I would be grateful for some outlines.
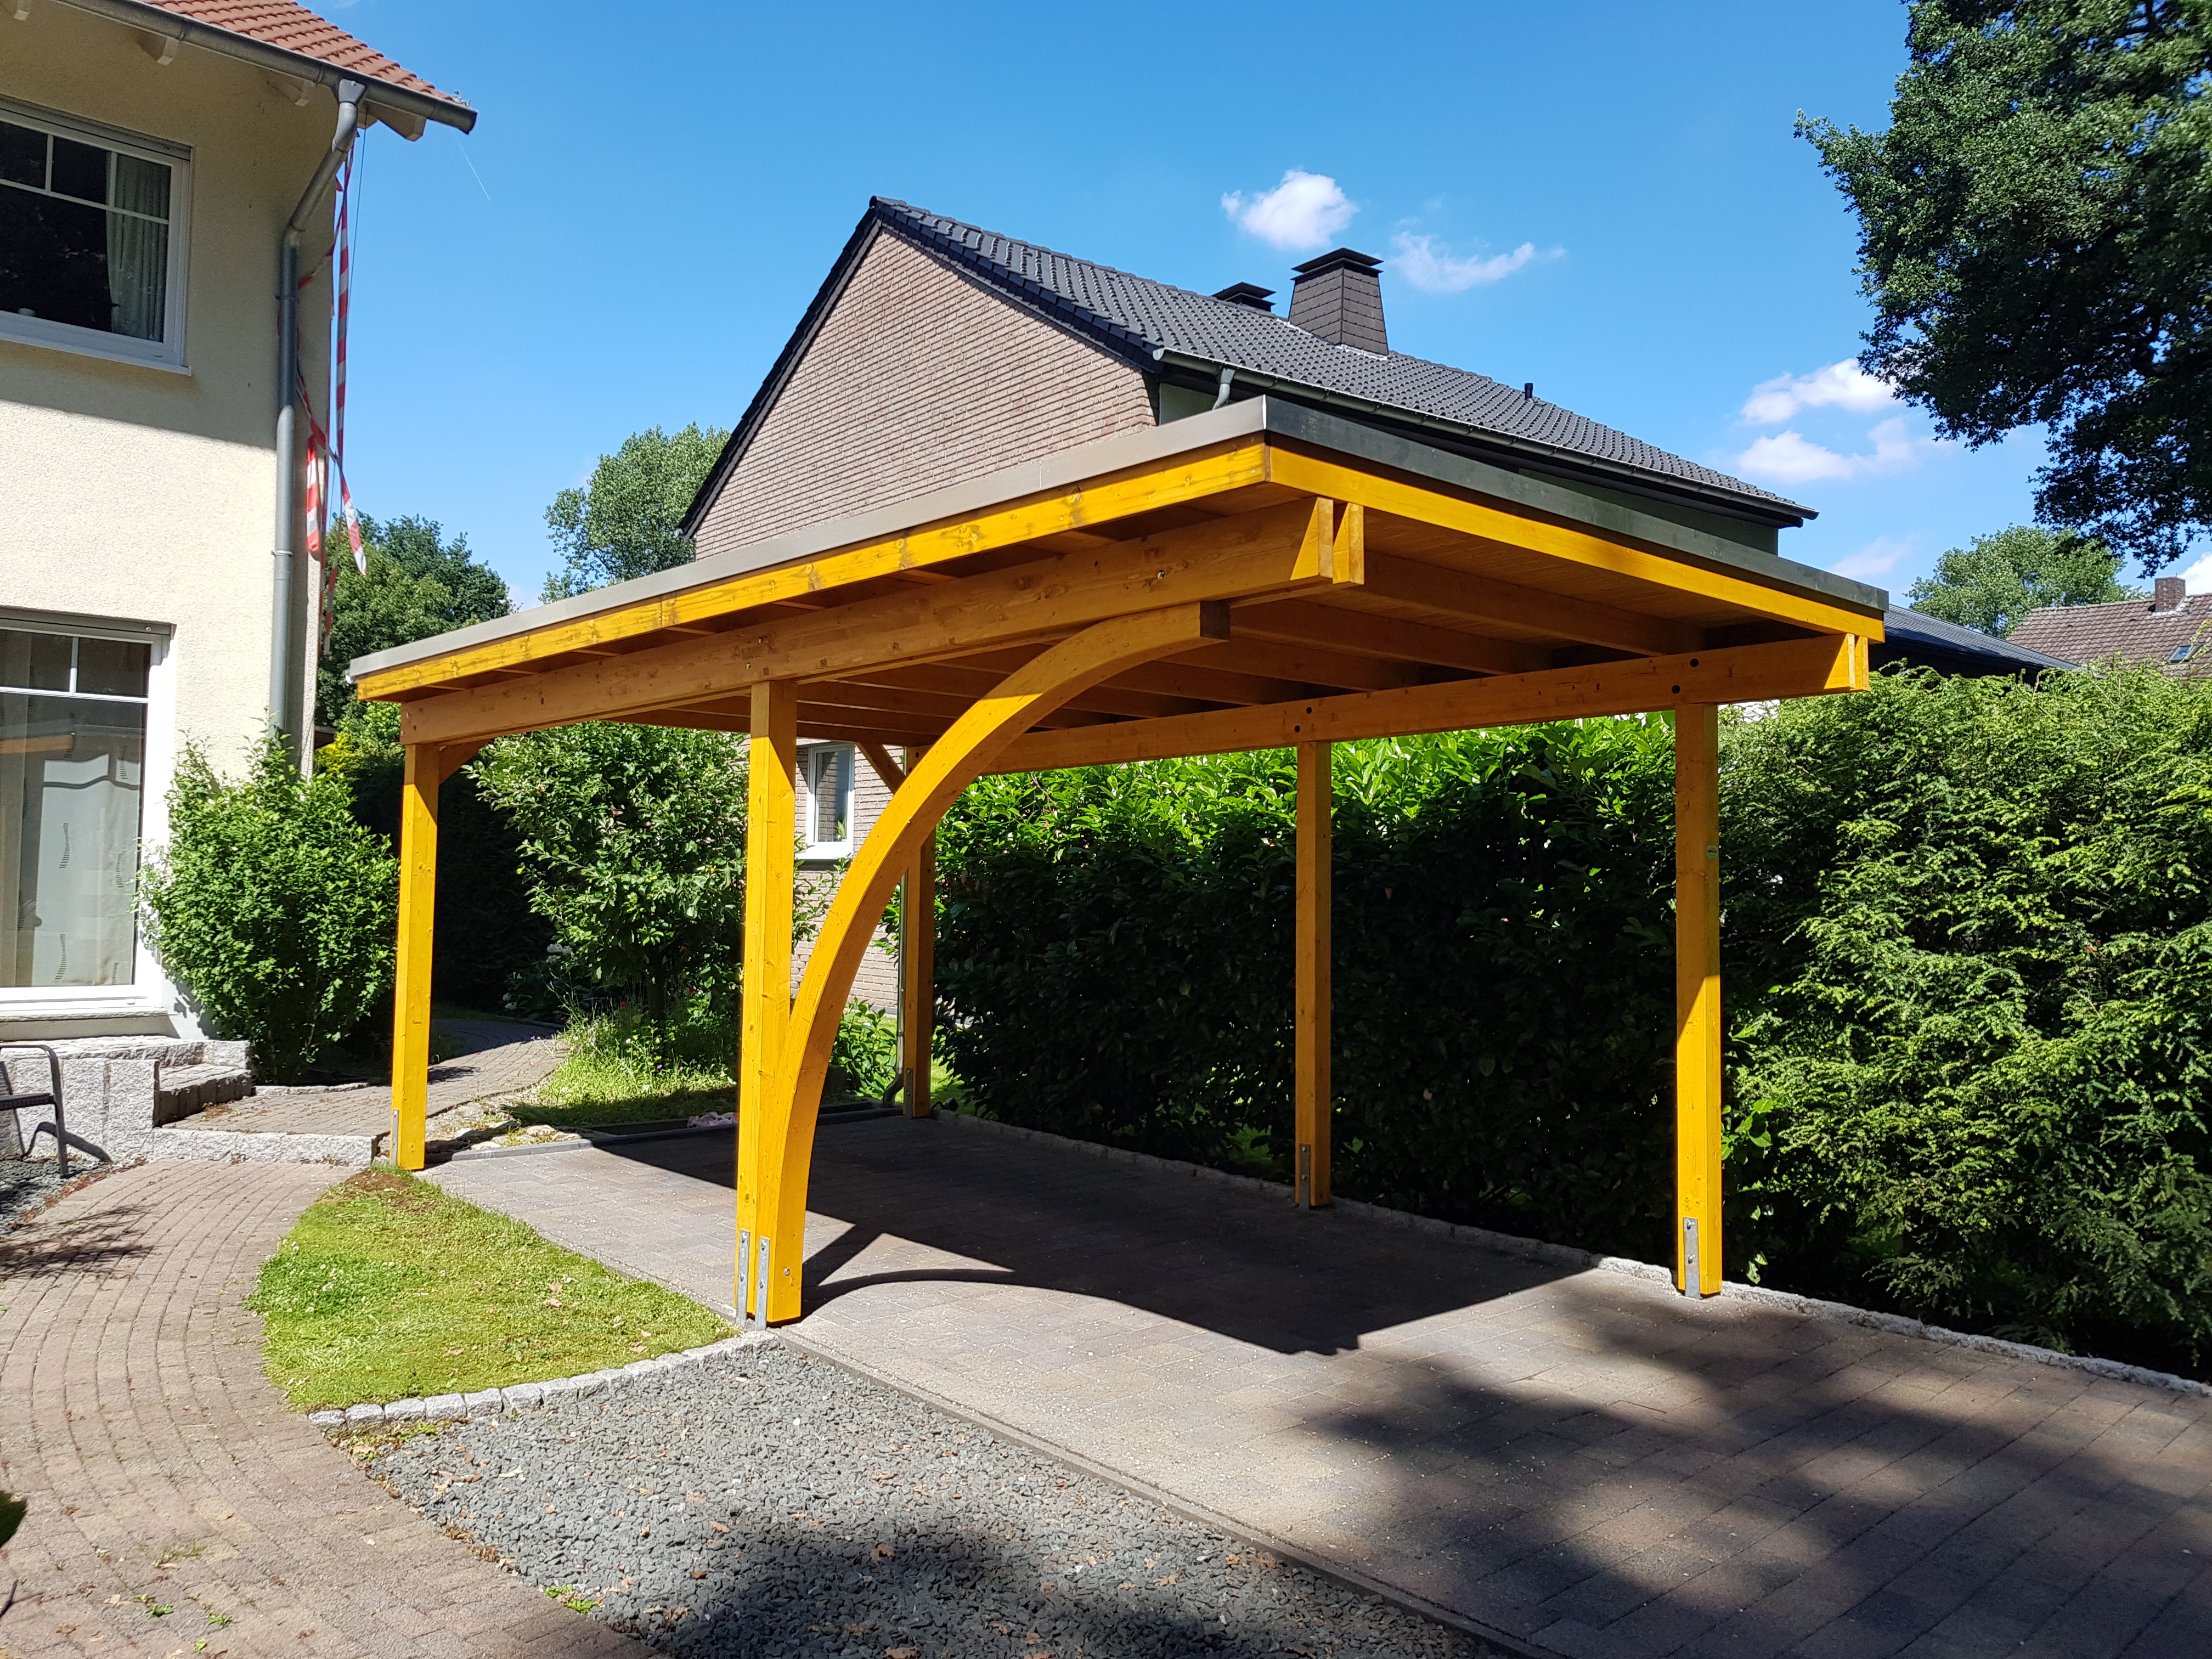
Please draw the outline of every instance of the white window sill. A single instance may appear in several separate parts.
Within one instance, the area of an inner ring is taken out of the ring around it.
[[[0,341],[124,364],[191,379],[193,371],[183,362],[155,358],[122,347],[101,344],[99,337],[86,330],[88,337],[82,340],[34,337],[9,325],[10,319],[0,313]]]
[[[805,863],[828,863],[848,859],[854,854],[854,845],[849,842],[845,842],[818,844],[804,848],[797,855],[799,861]]]

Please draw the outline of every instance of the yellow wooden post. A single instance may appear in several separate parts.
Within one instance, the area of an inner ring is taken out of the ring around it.
[[[769,1268],[755,1267],[754,1285],[768,1287],[765,1318],[780,1322],[799,1316],[806,1191],[821,1092],[841,1012],[885,902],[921,845],[954,799],[1014,738],[1079,693],[1126,669],[1230,636],[1227,606],[1200,602],[1101,622],[1057,644],[1015,672],[958,719],[911,769],[850,861],[816,939],[782,1037],[775,1079],[762,1093],[755,1249],[772,1255]],[[746,1227],[746,1177],[741,1140],[740,1229]]]
[[[392,1072],[392,1156],[398,1167],[412,1171],[424,1168],[439,793],[445,769],[439,745],[410,744],[405,750],[400,814],[399,880]]]
[[[900,940],[902,1065],[905,1073],[904,1104],[908,1116],[917,1118],[932,1117],[931,1072],[934,1013],[935,874],[936,836],[933,829],[918,846],[903,877]],[[927,750],[910,747],[904,757],[909,771]]]
[[[1675,724],[1676,951],[1677,1030],[1675,1063],[1678,1216],[1676,1232],[1677,1285],[1686,1295],[1717,1295],[1723,1278],[1722,1198],[1722,1017],[1719,957],[1719,891],[1717,709],[1711,705],[1678,708]]]
[[[746,889],[738,1103],[737,1215],[738,1238],[734,1304],[742,1320],[756,1304],[766,1314],[757,1291],[770,1266],[765,1241],[756,1253],[763,1218],[763,1127],[770,1115],[763,1107],[777,1067],[790,1008],[794,904],[798,684],[776,680],[755,685],[750,695]]]
[[[1296,1163],[1293,1173],[1295,1201],[1308,1208],[1330,1204],[1332,999],[1331,960],[1333,748],[1327,741],[1297,745],[1297,803],[1294,1072]]]

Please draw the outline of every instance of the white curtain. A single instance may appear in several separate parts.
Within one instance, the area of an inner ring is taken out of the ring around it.
[[[107,233],[107,270],[114,332],[143,339],[163,339],[167,265],[169,167],[136,157],[111,153]]]

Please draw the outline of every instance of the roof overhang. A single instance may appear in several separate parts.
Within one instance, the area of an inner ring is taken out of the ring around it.
[[[750,686],[799,681],[803,734],[925,745],[1029,656],[1082,629],[1180,605],[1220,607],[1201,644],[1088,690],[1009,751],[1009,768],[1267,745],[1313,735],[1376,735],[1845,690],[1864,683],[1867,641],[1881,638],[1884,592],[1570,486],[1455,454],[1297,404],[1262,398],[1081,447],[866,514],[852,515],[631,581],[357,659],[351,668],[362,697],[403,702],[405,741],[457,750],[507,732],[602,718],[745,731]]]
[[[417,137],[425,120],[470,132],[477,120],[477,111],[464,103],[434,96],[194,19],[141,0],[58,0],[61,3],[145,33],[180,41],[298,82],[336,88],[343,81],[357,81],[369,89],[366,102],[398,131],[412,125]]]

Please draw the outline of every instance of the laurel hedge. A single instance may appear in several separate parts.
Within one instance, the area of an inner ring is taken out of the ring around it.
[[[2212,686],[2142,672],[1977,680],[1884,673],[1866,695],[1800,702],[1723,722],[1723,960],[1729,1016],[1729,1272],[2040,1341],[2190,1368],[2212,1346]],[[1336,755],[1334,1158],[1339,1192],[1590,1248],[1668,1260],[1671,1211],[1671,732],[1658,717],[1342,745]],[[940,1039],[975,1107],[1013,1121],[1098,1140],[1285,1175],[1290,1121],[1294,762],[1280,752],[990,780],[971,789],[946,822],[941,850]]]

